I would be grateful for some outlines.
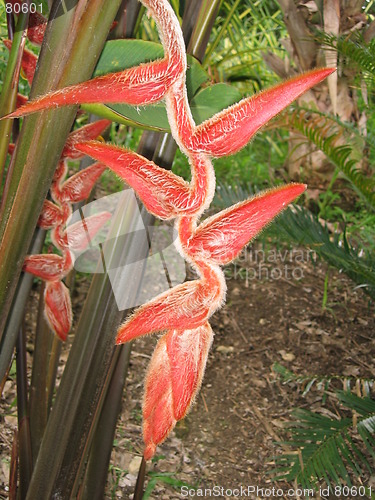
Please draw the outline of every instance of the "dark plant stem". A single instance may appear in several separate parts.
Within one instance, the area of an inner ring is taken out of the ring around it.
[[[104,388],[103,393],[106,393],[102,411],[98,420],[91,446],[90,452],[90,456],[82,488],[83,492],[78,498],[84,500],[102,500],[105,496],[105,489],[111,454],[118,416],[120,412],[124,384],[126,379],[131,351],[131,344],[121,346],[116,351],[117,356],[114,357],[113,362],[115,366],[110,377],[108,387]]]
[[[0,342],[0,350],[1,354],[0,359],[0,381],[4,377],[10,365],[13,353],[24,314],[26,303],[29,297],[34,277],[30,274],[22,274],[18,284],[15,296],[5,329],[3,337]],[[45,236],[45,231],[39,228],[35,232],[33,241],[29,251],[30,254],[38,254],[41,252]]]
[[[47,373],[53,335],[44,318],[44,299],[43,294],[45,286],[43,281],[40,290],[39,303],[37,323],[35,331],[35,344],[33,358],[32,376],[30,390],[30,426],[33,460],[35,463],[47,421],[49,412],[47,385]]]
[[[144,486],[146,471],[146,462],[144,458],[145,457],[142,457],[142,461],[138,472],[137,481],[135,487],[133,500],[142,500],[144,492]]]
[[[9,500],[16,500],[17,496],[17,479],[18,473],[17,475],[18,469],[18,435],[17,431],[14,431],[13,436],[13,441],[12,445],[10,465],[9,482]]]
[[[20,330],[17,345],[16,355],[17,379],[17,400],[18,422],[18,437],[20,480],[19,496],[21,500],[26,498],[28,487],[32,472],[32,457],[30,433],[28,410],[28,393],[27,374],[26,351],[26,336],[23,326]]]

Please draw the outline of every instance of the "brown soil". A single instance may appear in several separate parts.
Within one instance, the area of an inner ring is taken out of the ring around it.
[[[264,259],[258,248],[226,269],[228,288],[226,306],[210,319],[216,335],[200,393],[189,415],[177,425],[175,431],[158,450],[156,460],[147,468],[153,474],[165,474],[168,480],[179,480],[201,489],[210,489],[214,497],[214,486],[225,488],[217,498],[229,498],[224,490],[250,486],[264,488],[263,494],[250,494],[250,498],[273,498],[265,488],[278,485],[285,492],[294,485],[272,482],[269,475],[272,470],[272,456],[281,449],[273,443],[284,440],[287,435],[283,427],[290,418],[290,411],[296,407],[312,409],[328,414],[337,411],[334,400],[322,408],[322,391],[312,389],[304,398],[297,386],[286,385],[273,373],[272,366],[276,361],[299,375],[320,374],[338,374],[357,377],[374,377],[373,357],[375,340],[373,311],[362,291],[355,291],[351,281],[320,262],[313,265],[305,250],[272,250]],[[146,338],[134,344],[122,414],[112,461],[120,469],[112,471],[112,490],[117,497],[131,498],[134,490],[136,457],[142,454],[140,393],[146,368],[155,343],[156,338]],[[183,499],[180,487],[173,488],[159,479],[150,498]],[[323,310],[324,284],[328,271],[329,275],[327,302]],[[286,494],[281,498],[293,498]]]
[[[148,467],[146,485],[155,480],[150,498],[174,499],[191,498],[182,496],[178,480],[192,487],[211,489],[211,496],[217,498],[233,498],[225,490],[258,486],[264,491],[236,498],[274,498],[267,488],[282,488],[285,494],[279,498],[299,498],[285,493],[294,485],[272,482],[269,473],[273,470],[272,456],[282,450],[274,443],[287,437],[284,427],[292,409],[298,407],[316,410],[331,416],[339,411],[337,401],[330,397],[323,407],[322,392],[315,387],[303,398],[300,385],[283,384],[271,368],[276,361],[298,375],[319,374],[338,374],[348,376],[374,378],[373,356],[375,343],[373,308],[361,290],[355,290],[352,282],[320,261],[313,264],[305,250],[270,249],[268,257],[259,252],[259,246],[226,269],[228,288],[226,306],[215,314],[211,321],[215,336],[200,394],[190,413],[158,450],[156,458]],[[142,449],[141,418],[141,395],[145,371],[157,337],[151,336],[134,342],[122,410],[113,451],[106,498],[132,498]],[[9,458],[13,431],[17,419],[9,410],[9,403],[15,398],[14,383],[10,381],[6,385],[2,402],[2,414],[5,418],[1,429],[2,457],[0,472],[0,498],[7,498],[6,487],[9,475]],[[324,305],[324,283],[328,271],[329,275],[327,300]]]

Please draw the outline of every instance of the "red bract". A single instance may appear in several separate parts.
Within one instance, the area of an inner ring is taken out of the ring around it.
[[[64,218],[64,214],[62,208],[56,205],[52,202],[48,200],[45,200],[43,206],[41,214],[39,217],[38,222],[39,227],[46,230],[51,229],[55,227],[63,224]]]
[[[75,174],[64,182],[62,186],[56,189],[54,195],[55,199],[61,203],[65,202],[76,203],[85,200],[89,195],[93,187],[104,171],[106,167],[104,164],[96,163]]]
[[[272,118],[284,109],[303,93],[330,75],[336,69],[332,68],[323,68],[302,74],[239,102],[215,115],[198,126],[195,126],[188,104],[186,91],[181,82],[177,82],[173,92],[169,92],[167,96],[167,108],[170,119],[176,124],[171,128],[175,138],[183,150],[190,152],[199,152],[208,154],[215,157],[227,156],[238,151],[247,144],[256,132]]]
[[[44,295],[45,305],[45,316],[51,328],[58,336],[63,341],[65,341],[72,325],[72,313],[70,296],[69,291],[65,285],[60,281],[54,281],[52,282],[47,282]]]
[[[129,150],[94,141],[75,145],[76,149],[104,163],[123,179],[135,190],[149,212],[162,219],[171,219],[185,212],[190,214],[201,213],[211,202],[214,191],[214,172],[210,161],[202,155],[192,155],[192,180],[190,184],[180,177],[158,166],[153,162]]]
[[[63,257],[55,254],[50,254],[30,255],[25,258],[23,270],[32,274],[46,281],[57,281],[62,279],[72,267],[72,260],[69,252],[66,252]]]
[[[180,219],[180,228],[179,232],[182,247],[185,253],[192,258],[215,264],[224,265],[235,259],[246,244],[263,230],[265,226],[291,202],[305,191],[307,186],[303,184],[293,184],[261,193],[255,197],[232,206],[205,220],[195,231],[190,227],[191,223],[185,218]]]
[[[70,133],[65,144],[62,154],[62,158],[79,159],[84,155],[76,148],[76,144],[86,141],[97,138],[99,136],[111,125],[111,121],[103,119],[88,124]]]
[[[73,251],[81,252],[87,249],[96,235],[111,217],[111,212],[102,212],[88,217],[69,226],[67,230],[67,243],[70,249]]]
[[[30,86],[31,86],[34,76],[38,59],[36,55],[30,51],[28,49],[24,48],[22,56],[21,67],[27,80]],[[13,43],[9,40],[5,39],[3,42],[7,49],[10,51]]]
[[[204,372],[208,354],[213,338],[213,331],[207,322],[197,328],[186,330],[171,330],[160,339],[151,359],[146,380],[143,410],[144,428],[144,439],[147,445],[144,454],[146,460],[152,458],[155,452],[157,444],[164,440],[177,421],[184,417],[191,405],[200,387]]]
[[[168,329],[181,329],[194,328],[203,324],[223,302],[226,288],[221,269],[198,263],[202,276],[202,280],[189,281],[179,285],[165,292],[138,309],[119,329],[117,339],[117,344],[126,342],[142,335]]]

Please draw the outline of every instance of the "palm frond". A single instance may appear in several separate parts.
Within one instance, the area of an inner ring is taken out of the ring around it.
[[[370,43],[366,44],[360,32],[355,31],[348,36],[344,36],[336,37],[327,33],[319,32],[317,36],[320,43],[329,50],[331,48],[337,50],[341,58],[345,58],[344,65],[355,64],[362,74],[366,72],[367,76],[371,75],[373,84],[375,81],[375,39],[371,40]]]
[[[291,434],[291,441],[281,443],[285,449],[286,445],[290,449],[275,458],[276,469],[272,473],[275,480],[282,480],[293,481],[305,488],[312,488],[317,489],[317,485],[323,481],[332,489],[337,485],[343,485],[352,486],[352,476],[363,477],[366,471],[371,473],[371,466],[368,460],[368,455],[375,456],[375,441],[373,436],[375,432],[375,401],[368,397],[361,398],[349,392],[339,391],[337,394],[342,404],[357,417],[341,417],[337,420],[327,416],[300,409],[293,412],[294,419],[287,428]]]
[[[375,256],[373,252],[367,250],[361,245],[351,244],[348,240],[345,232],[331,235],[326,225],[322,224],[319,219],[306,208],[299,206],[294,206],[286,209],[271,226],[262,234],[266,237],[272,237],[278,241],[285,241],[308,247],[318,256],[340,271],[345,273],[360,288],[373,299],[375,299]],[[243,200],[254,194],[255,189],[250,186],[229,186],[219,185],[214,201],[214,206],[222,208]]]
[[[268,234],[277,232],[278,238],[283,237],[288,240],[309,247],[320,257],[340,271],[345,273],[349,277],[371,297],[375,299],[375,256],[371,253],[360,247],[355,247],[347,240],[345,232],[331,235],[326,225],[322,224],[317,217],[312,214],[309,210],[299,206],[295,206],[285,210],[278,219],[276,224],[270,226]]]
[[[343,134],[343,130],[332,125],[332,120],[304,110],[299,109],[285,117],[289,127],[296,130],[303,135],[312,143],[325,154],[330,161],[340,170],[351,183],[356,192],[367,202],[372,209],[375,209],[375,182],[374,178],[365,177],[358,167],[358,160],[360,156],[356,151],[352,143],[345,141],[345,143],[340,145],[339,141],[346,137]]]
[[[301,386],[303,392],[301,396],[306,396],[311,389],[315,386],[318,390],[322,390],[325,396],[331,382],[336,381],[341,382],[346,394],[354,387],[360,386],[363,395],[370,397],[370,395],[375,383],[375,379],[349,376],[331,375],[321,375],[317,374],[311,375],[298,375],[296,374],[277,362],[275,362],[272,367],[272,371],[279,376],[279,377],[284,384],[296,384]]]

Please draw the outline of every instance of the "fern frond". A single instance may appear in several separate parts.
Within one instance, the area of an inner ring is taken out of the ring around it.
[[[272,365],[272,371],[278,375],[284,384],[288,384],[292,383],[301,385],[303,391],[302,396],[306,396],[309,391],[315,386],[319,390],[323,389],[325,395],[332,381],[337,381],[341,382],[345,390],[344,395],[353,388],[359,384],[364,395],[369,397],[375,382],[375,379],[338,375],[320,375],[316,374],[312,375],[297,375],[282,365],[276,362]]]
[[[374,178],[366,178],[357,166],[357,160],[353,158],[354,150],[353,146],[349,144],[338,145],[338,140],[343,134],[342,130],[333,127],[328,118],[324,119],[320,116],[315,116],[310,112],[298,109],[293,113],[285,117],[289,127],[296,130],[307,138],[312,143],[325,154],[330,161],[340,170],[351,183],[358,194],[362,196],[372,209],[375,209],[375,183]]]
[[[367,45],[358,31],[357,31],[350,34],[350,36],[341,36],[338,38],[333,35],[321,32],[318,33],[317,37],[323,46],[331,48],[337,49],[338,53],[345,58],[347,64],[355,64],[362,73],[367,72],[375,79],[375,42],[373,38]]]
[[[276,469],[273,473],[275,480],[295,481],[304,488],[316,488],[319,482],[323,480],[331,488],[335,485],[352,485],[351,475],[363,476],[366,471],[371,472],[371,467],[366,456],[368,453],[375,457],[375,401],[368,397],[361,398],[349,392],[339,391],[337,394],[341,402],[349,410],[357,415],[356,419],[348,417],[335,420],[323,415],[301,409],[294,412],[294,421],[287,427],[291,433],[291,441],[285,443],[290,449],[297,448],[297,451],[288,451],[275,458]],[[357,442],[362,442],[367,453],[362,451]]]
[[[265,237],[274,236],[278,241],[282,240],[309,247],[318,256],[340,271],[345,273],[359,287],[373,299],[375,299],[375,255],[360,247],[356,248],[348,242],[345,233],[331,235],[327,227],[322,224],[317,217],[308,210],[299,206],[294,206],[286,209],[278,218],[275,223],[271,224],[264,233]],[[217,207],[223,208],[242,200],[252,195],[254,190],[249,186],[227,186],[221,185],[215,196],[214,203]]]
[[[278,219],[277,223],[269,228],[267,234],[274,232],[277,224],[277,236],[285,238],[298,244],[305,245],[309,247],[320,257],[340,271],[345,273],[350,278],[371,297],[375,300],[375,258],[373,254],[367,253],[359,248],[354,248],[347,240],[345,234],[334,234],[332,240],[329,230],[309,211],[303,207],[295,206],[286,210]]]

